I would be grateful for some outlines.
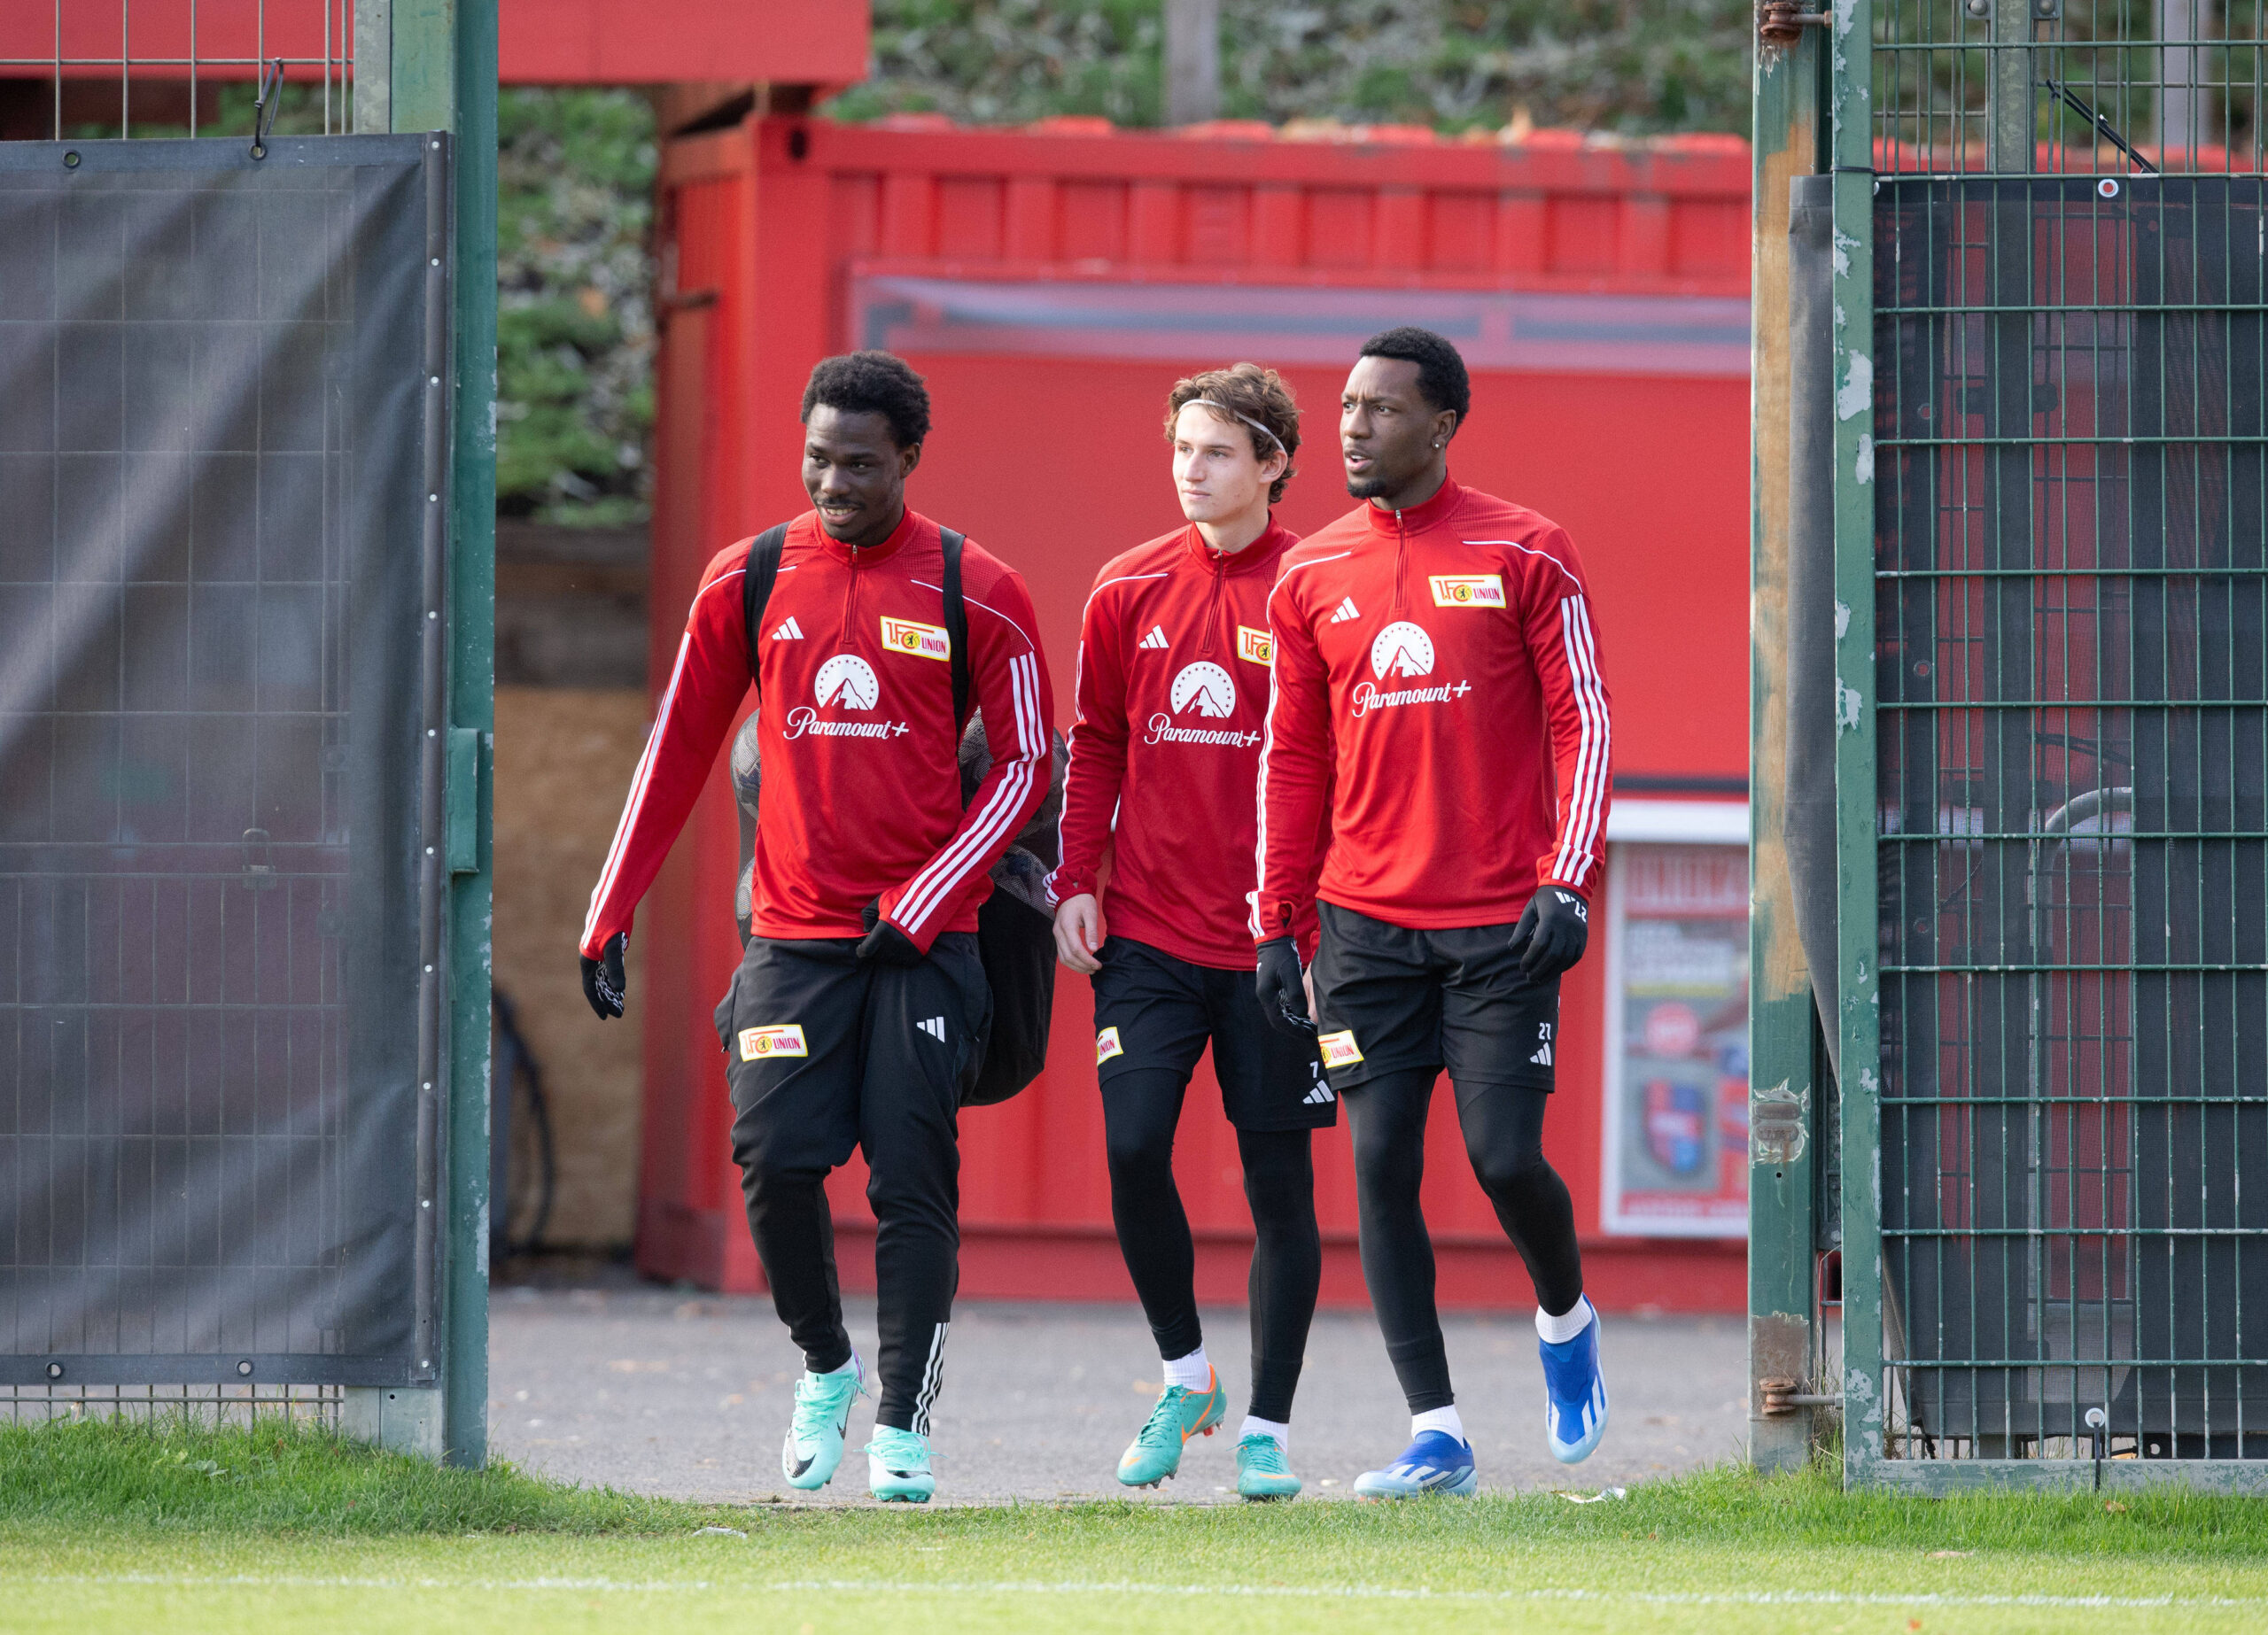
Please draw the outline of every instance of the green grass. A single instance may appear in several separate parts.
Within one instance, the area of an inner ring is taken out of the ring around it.
[[[0,1431],[0,1626],[11,1630],[532,1630],[664,1626],[675,1635],[712,1631],[913,1631],[923,1635],[982,1629],[1240,1631],[1408,1629],[1419,1596],[1458,1627],[1540,1627],[1554,1631],[2253,1630],[2268,1622],[2268,1506],[2173,1492],[2124,1495],[2112,1509],[2094,1497],[1915,1499],[1842,1494],[1826,1472],[1767,1479],[1728,1468],[1632,1489],[1627,1500],[1576,1506],[1551,1494],[1387,1507],[1332,1501],[1268,1507],[1092,1504],[891,1509],[695,1505],[563,1487],[513,1471],[449,1472],[299,1430],[214,1431],[88,1425]]]

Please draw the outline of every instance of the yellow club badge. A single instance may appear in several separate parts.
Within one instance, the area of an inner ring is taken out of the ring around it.
[[[1433,575],[1428,578],[1434,606],[1445,608],[1501,608],[1507,605],[1500,575]]]
[[[882,646],[889,652],[944,662],[950,662],[951,650],[949,634],[944,627],[884,616],[880,621]]]
[[[741,1029],[738,1034],[739,1055],[743,1062],[754,1062],[784,1057],[805,1058],[809,1054],[804,1032],[799,1025],[785,1024]]]

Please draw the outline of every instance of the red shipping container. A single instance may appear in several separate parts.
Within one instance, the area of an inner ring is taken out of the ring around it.
[[[1110,556],[1178,523],[1161,430],[1163,394],[1177,375],[1246,358],[1283,369],[1308,412],[1301,469],[1278,514],[1303,532],[1348,508],[1334,438],[1337,394],[1363,336],[1395,322],[1422,322],[1455,338],[1474,369],[1474,410],[1454,450],[1459,479],[1532,505],[1570,528],[1592,574],[1616,706],[1617,792],[1739,793],[1746,763],[1748,149],[1730,137],[1614,147],[1545,132],[1519,145],[1437,141],[1427,131],[1375,131],[1349,143],[1282,142],[1261,126],[1138,135],[1078,120],[1005,132],[908,117],[871,127],[773,118],[670,143],[661,181],[661,354],[651,616],[658,689],[701,567],[720,546],[801,511],[799,394],[816,360],[861,345],[899,352],[928,378],[936,421],[911,499],[1019,568],[1035,596],[1061,711],[1068,711],[1078,616],[1097,568]],[[646,1084],[637,1262],[648,1274],[742,1291],[762,1287],[728,1151],[729,1104],[709,1011],[740,957],[730,913],[738,832],[722,767],[641,913]],[[1050,1067],[1019,1099],[963,1116],[964,1294],[1131,1299],[1112,1236],[1087,984],[1062,972]],[[1744,1310],[1745,1267],[1738,1242],[1636,1239],[1598,1232],[1606,1030],[1603,916],[1590,957],[1567,980],[1550,1153],[1575,1193],[1591,1290],[1603,1307]],[[1529,1285],[1468,1169],[1446,1094],[1429,1132],[1427,1198],[1446,1306],[1523,1307]],[[1250,1232],[1234,1147],[1208,1068],[1199,1069],[1177,1157],[1207,1301],[1241,1300]],[[1343,1124],[1317,1146],[1327,1302],[1362,1304],[1350,1159]],[[871,1288],[871,1223],[857,1161],[833,1181],[844,1284]]]

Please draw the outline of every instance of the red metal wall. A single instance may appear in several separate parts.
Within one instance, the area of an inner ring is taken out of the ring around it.
[[[1308,447],[1280,515],[1305,531],[1347,509],[1334,439],[1336,395],[1362,334],[1395,321],[1436,322],[1481,365],[1453,467],[1462,479],[1528,502],[1567,525],[1587,557],[1604,629],[1622,792],[1738,779],[1745,769],[1747,150],[1723,137],[1612,149],[1543,133],[1524,145],[1465,144],[1396,130],[1344,144],[1275,142],[1259,127],[1171,136],[1121,134],[1068,120],[1029,132],[968,131],[917,120],[865,128],[778,119],[671,143],[662,178],[663,341],[653,601],[658,686],[701,565],[723,544],[801,510],[797,404],[811,364],[857,343],[889,342],[928,377],[937,422],[911,492],[916,507],[964,529],[1025,574],[1067,713],[1079,608],[1103,560],[1177,523],[1161,427],[1163,391],[1179,373],[1247,356],[1284,368],[1308,411]],[[729,1114],[709,1011],[739,956],[728,911],[737,833],[722,771],[640,918],[646,955],[646,1110],[638,1263],[650,1273],[740,1290],[761,1286],[725,1140]],[[1130,1298],[1111,1237],[1087,985],[1062,974],[1051,1067],[1020,1099],[963,1120],[963,1288],[969,1294]],[[1745,1291],[1738,1244],[1608,1238],[1597,1233],[1604,958],[1596,945],[1565,991],[1559,1097],[1546,1144],[1575,1194],[1594,1292],[1604,1306],[1742,1310]],[[1527,1282],[1465,1166],[1446,1096],[1433,1126],[1427,1191],[1447,1304],[1520,1306]],[[1208,1072],[1200,1069],[1177,1158],[1207,1299],[1240,1299],[1248,1228],[1231,1137]],[[1363,1301],[1344,1126],[1318,1143],[1327,1300]],[[846,1283],[870,1279],[862,1172],[855,1163],[835,1182]]]

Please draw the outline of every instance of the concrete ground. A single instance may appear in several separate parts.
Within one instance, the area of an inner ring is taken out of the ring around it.
[[[581,1288],[498,1287],[492,1301],[491,1451],[524,1468],[567,1481],[677,1497],[722,1500],[806,1499],[782,1481],[778,1459],[800,1364],[766,1300],[674,1292],[616,1277]],[[1161,1368],[1138,1307],[961,1302],[955,1313],[934,1426],[941,1500],[1123,1497],[1114,1466],[1160,1390]],[[1444,1321],[1464,1422],[1477,1450],[1484,1489],[1594,1491],[1736,1458],[1744,1438],[1744,1330],[1736,1318],[1606,1317],[1602,1337],[1613,1413],[1604,1445],[1581,1468],[1559,1467],[1545,1452],[1534,1330],[1526,1314]],[[1291,1455],[1311,1498],[1342,1495],[1360,1471],[1383,1463],[1406,1442],[1407,1418],[1372,1318],[1366,1313],[1325,1313],[1315,1322],[1293,1424]],[[1208,1348],[1230,1391],[1223,1432],[1192,1445],[1177,1478],[1138,1499],[1180,1502],[1231,1501],[1233,1432],[1243,1414],[1249,1352],[1242,1309],[1207,1311]],[[866,1502],[863,1463],[854,1456],[873,1426],[871,1400],[853,1413],[852,1452],[821,1501]],[[872,1302],[861,1300],[850,1310],[853,1340],[871,1365],[875,1348]]]

